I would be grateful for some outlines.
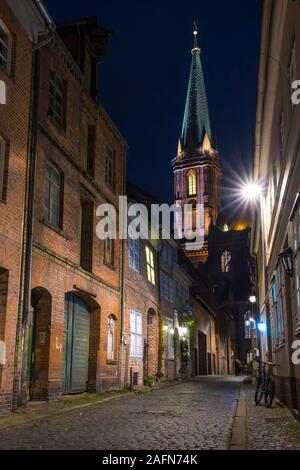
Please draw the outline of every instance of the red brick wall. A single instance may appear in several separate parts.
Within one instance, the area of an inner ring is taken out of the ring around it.
[[[0,410],[10,406],[12,401],[12,393],[16,328],[17,317],[20,273],[20,264],[25,182],[27,154],[27,145],[29,122],[32,57],[32,46],[28,37],[6,4],[3,0],[0,4],[0,16],[13,36],[13,58],[12,75],[10,76],[0,69],[0,79],[6,83],[6,105],[0,105],[0,135],[8,141],[9,145],[6,198],[5,202],[0,202],[0,268],[8,269],[9,275],[6,312],[1,314],[1,329],[6,351],[5,364],[0,365],[2,371],[0,381]]]
[[[64,49],[56,49],[61,42],[57,40],[41,50],[41,68],[39,124],[34,229],[34,248],[32,272],[32,288],[42,287],[48,290],[52,298],[50,346],[46,396],[50,398],[59,395],[62,389],[61,377],[65,298],[66,293],[75,292],[85,301],[90,311],[89,377],[88,389],[96,391],[119,387],[118,354],[118,336],[120,325],[120,270],[121,244],[119,240],[115,241],[115,263],[113,268],[104,265],[104,242],[96,237],[96,226],[99,221],[96,216],[96,210],[99,204],[110,201],[118,209],[118,196],[123,189],[123,174],[125,145],[114,125],[102,110],[85,94],[71,66],[65,65],[70,59]],[[45,171],[47,158],[53,162],[63,174],[64,185],[63,194],[63,223],[61,229],[55,230],[44,223]],[[48,117],[48,103],[49,73],[50,65],[59,73],[62,79],[67,81],[67,99],[66,130],[57,130]],[[80,206],[81,200],[89,201],[93,206],[93,251],[92,272],[88,272],[80,267]],[[95,177],[91,178],[85,174],[81,160],[81,124],[83,115],[96,129]],[[116,151],[116,193],[112,192],[105,183],[106,145],[110,145]],[[107,361],[107,332],[108,318],[111,313],[116,317],[116,360],[112,363]]]
[[[130,368],[132,368],[132,373],[138,373],[138,386],[142,385],[144,381],[144,357],[139,358],[131,357],[130,350],[130,308],[142,314],[142,323],[143,345],[148,344],[148,375],[154,378],[157,372],[158,348],[158,287],[157,264],[157,259],[154,248],[150,246],[154,253],[156,273],[156,285],[154,286],[147,280],[146,261],[146,255],[145,250],[148,242],[144,240],[140,240],[140,272],[137,272],[129,266],[128,251],[128,246],[126,241],[124,252],[124,262],[125,266],[124,275],[124,293],[125,297],[123,318],[124,326],[124,339],[122,359],[122,384],[127,386],[130,382]],[[147,324],[147,314],[150,308],[156,312],[153,317],[151,326]]]

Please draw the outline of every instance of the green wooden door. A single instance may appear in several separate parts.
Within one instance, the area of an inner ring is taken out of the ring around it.
[[[80,393],[86,391],[87,387],[88,375],[89,338],[90,320],[90,315],[85,303],[73,294],[67,296],[65,304],[64,334],[63,343],[62,379],[63,387],[63,393]]]

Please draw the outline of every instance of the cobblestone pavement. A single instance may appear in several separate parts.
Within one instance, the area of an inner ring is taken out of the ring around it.
[[[173,450],[180,449],[227,449],[234,411],[240,388],[241,379],[233,377],[202,377],[181,384],[142,395],[129,396],[118,400],[85,408],[45,420],[32,422],[22,426],[6,430],[0,432],[0,449],[104,449],[108,450],[119,449]]]
[[[254,387],[247,385],[242,387],[242,394],[246,395],[247,423],[246,431],[247,435],[247,448],[251,450],[300,450],[300,423],[295,420],[287,408],[280,406],[275,400],[270,410],[261,405],[255,407],[254,400]]]

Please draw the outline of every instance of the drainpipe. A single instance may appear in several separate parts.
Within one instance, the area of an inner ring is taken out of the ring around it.
[[[36,161],[39,99],[40,71],[40,48],[49,43],[54,28],[54,24],[47,13],[46,19],[47,25],[47,39],[34,45],[32,65],[32,83],[31,98],[30,121],[28,133],[29,137],[28,158],[26,176],[25,201],[23,234],[20,285],[16,339],[16,344],[14,364],[14,382],[13,389],[14,395],[17,399],[13,406],[15,408],[25,403],[27,397],[23,395],[23,390],[26,379],[26,354],[27,348],[25,347],[26,333],[30,309],[30,295],[31,279],[32,257],[33,233],[34,209]],[[42,13],[46,15],[46,11],[40,1],[36,0]]]
[[[125,387],[125,383],[122,385],[122,365],[124,361],[125,372],[126,375],[126,368],[127,354],[126,347],[124,339],[124,317],[125,313],[124,309],[125,301],[124,275],[125,271],[125,241],[122,237],[121,243],[120,274],[120,322],[119,359],[119,388],[121,389]],[[127,194],[126,193],[126,150],[124,150],[123,173],[123,195]],[[123,353],[123,349],[125,349],[125,361],[122,360]],[[126,216],[126,222],[126,227],[127,225],[127,213]],[[126,378],[124,374],[124,378],[126,382]]]

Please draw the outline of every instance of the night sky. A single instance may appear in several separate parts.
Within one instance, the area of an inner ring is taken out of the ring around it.
[[[229,189],[235,182],[231,172],[249,171],[254,149],[254,133],[261,20],[262,0],[187,0],[183,1],[133,0],[129,1],[119,0],[70,2],[59,0],[44,0],[48,9],[56,23],[96,15],[102,25],[113,29],[114,35],[108,46],[105,59],[100,67],[100,100],[126,139],[129,146],[127,171],[128,179],[167,202],[171,202],[173,198],[173,186],[171,160],[176,154],[178,140],[181,130],[191,59],[193,21],[198,22],[199,42],[202,49],[201,57],[208,97],[213,136],[218,143],[224,174],[224,186]]]

